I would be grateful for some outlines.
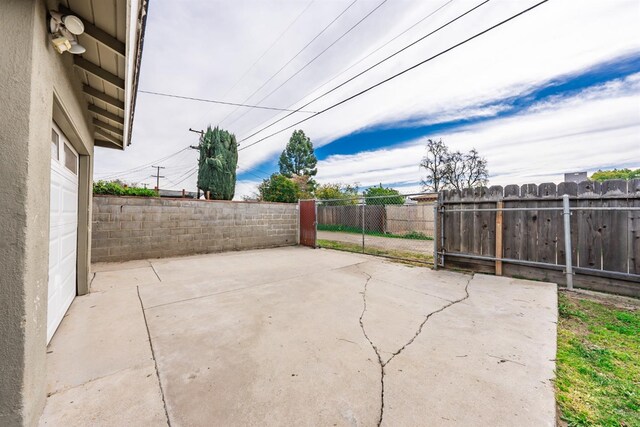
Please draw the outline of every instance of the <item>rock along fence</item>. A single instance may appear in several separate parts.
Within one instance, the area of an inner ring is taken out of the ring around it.
[[[570,247],[574,282],[576,286],[590,289],[640,297],[640,178],[628,181],[613,180],[602,183],[587,181],[578,184],[570,182],[540,184],[497,186],[467,190],[463,192],[447,191],[441,193],[437,243],[440,253],[439,264],[449,268],[460,268],[483,272],[550,281],[564,285],[566,281],[566,246]],[[562,195],[568,195],[570,201],[567,210],[570,245],[565,245],[565,232]]]
[[[297,244],[298,234],[298,217],[297,204],[263,203],[147,198],[137,197],[93,196],[92,262],[106,262],[188,255],[192,254],[284,246]]]

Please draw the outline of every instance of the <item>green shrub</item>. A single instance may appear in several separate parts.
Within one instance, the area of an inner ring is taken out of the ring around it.
[[[104,195],[128,196],[149,197],[156,197],[159,195],[153,190],[145,188],[124,186],[117,182],[112,182],[99,180],[93,183],[93,194]]]

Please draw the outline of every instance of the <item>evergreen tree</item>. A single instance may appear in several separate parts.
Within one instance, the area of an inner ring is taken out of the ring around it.
[[[238,159],[237,144],[235,135],[216,127],[212,130],[210,125],[200,139],[199,148],[200,155],[199,160],[198,180],[197,182],[198,188],[205,192],[210,191],[210,199],[219,200],[229,200],[233,199],[235,191],[237,159]]]
[[[310,139],[306,136],[302,130],[295,130],[292,135],[285,149],[282,153],[279,159],[279,163],[280,173],[286,177],[290,178],[294,175],[311,177],[317,175],[316,163],[317,165],[317,159],[314,153],[313,145]]]

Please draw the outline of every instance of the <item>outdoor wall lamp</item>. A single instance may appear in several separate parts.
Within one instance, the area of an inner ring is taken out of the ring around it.
[[[49,30],[52,35],[52,44],[58,53],[62,53],[68,51],[73,54],[82,54],[87,50],[78,43],[76,36],[84,32],[84,25],[81,19],[73,15],[65,15],[56,11],[50,11]]]

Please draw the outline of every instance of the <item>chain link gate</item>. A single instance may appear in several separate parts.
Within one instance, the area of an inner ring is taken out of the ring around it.
[[[366,197],[361,196],[336,199],[317,199],[317,246],[320,247],[374,255],[403,260],[408,262],[432,265],[434,250],[433,239],[435,235],[435,210],[437,194],[414,194]]]

